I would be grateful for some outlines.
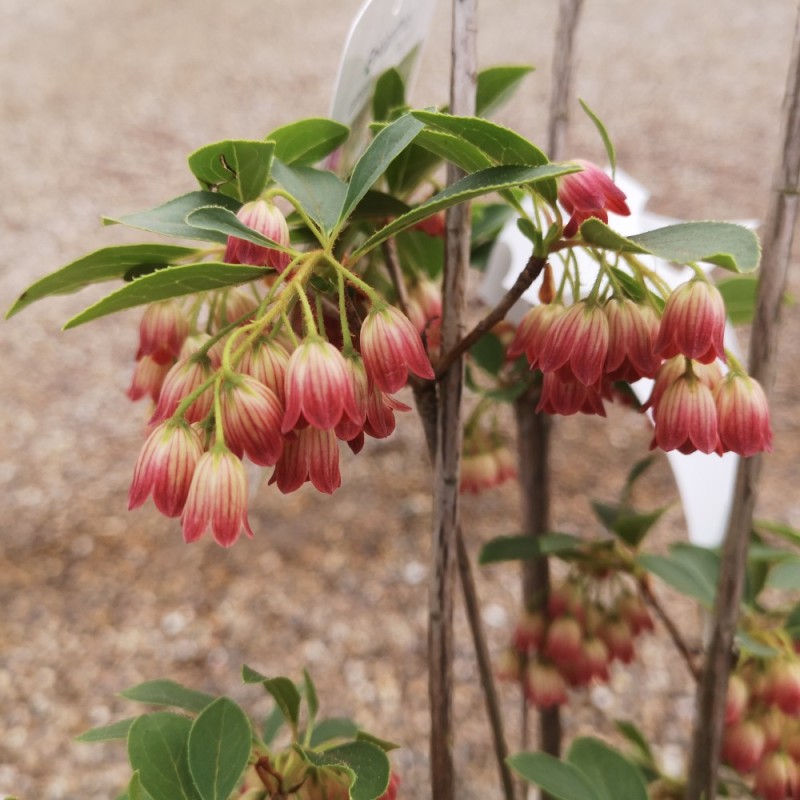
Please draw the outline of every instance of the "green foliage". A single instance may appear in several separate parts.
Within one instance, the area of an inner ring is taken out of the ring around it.
[[[480,552],[479,561],[481,565],[513,560],[525,560],[537,558],[547,555],[560,555],[572,553],[579,551],[585,543],[581,538],[572,535],[563,533],[553,533],[535,537],[528,535],[505,536],[493,538],[483,546]]]
[[[517,90],[521,81],[536,68],[525,65],[509,65],[488,68],[479,72],[477,77],[476,100],[476,115],[483,117],[489,116],[507,102]]]
[[[664,506],[645,513],[640,513],[623,504],[607,504],[596,501],[591,501],[591,505],[597,517],[606,528],[633,549],[638,547],[654,524],[658,521],[669,506]]]
[[[243,224],[233,212],[227,209],[216,206],[207,206],[195,210],[187,215],[187,222],[194,227],[217,232],[223,234],[227,237],[232,236],[260,245],[273,248],[285,252],[289,252],[284,246],[267,237],[250,227]]]
[[[601,800],[587,777],[575,766],[542,752],[520,753],[509,757],[507,761],[511,768],[527,781],[540,787],[548,794],[558,800]]]
[[[678,591],[695,599],[708,609],[713,607],[719,568],[719,555],[708,549],[682,543],[671,545],[670,555],[641,554],[636,558],[639,565],[663,580]]]
[[[500,371],[505,362],[505,347],[498,337],[492,333],[488,333],[483,336],[470,348],[469,353],[474,360],[476,364],[491,375],[496,376]]]
[[[91,729],[83,733],[76,737],[76,741],[88,743],[121,739],[126,739],[130,728],[136,718],[127,718],[108,725]]]
[[[444,258],[444,240],[438,237],[432,237],[422,231],[406,230],[397,235],[396,240],[400,262],[405,270],[412,275],[425,275],[434,280],[441,274]]]
[[[146,704],[175,707],[192,712],[199,712],[215,700],[213,696],[187,688],[171,680],[161,679],[141,683],[120,692],[121,696],[127,699]]]
[[[605,147],[612,173],[612,180],[616,171],[616,156],[613,144],[604,124],[596,114],[592,110],[584,100],[578,99],[583,110],[594,124],[598,131]]]
[[[228,264],[220,262],[201,262],[194,264],[170,267],[141,277],[119,289],[81,312],[66,323],[64,329],[73,328],[104,316],[130,308],[162,300],[219,289],[252,281],[273,271],[267,268]]]
[[[159,244],[135,244],[108,247],[94,252],[73,262],[35,282],[22,293],[7,313],[7,317],[11,317],[33,302],[48,296],[75,292],[89,285],[114,279],[132,280],[140,276],[196,255],[198,251],[193,248]]]
[[[188,763],[194,783],[203,800],[226,800],[240,781],[250,757],[252,734],[250,723],[245,714],[237,704],[225,697],[220,697],[204,709],[192,725],[188,740]]]
[[[161,205],[144,211],[126,215],[118,218],[103,217],[104,224],[120,224],[168,236],[213,242],[219,244],[226,244],[227,237],[215,231],[204,230],[190,225],[186,222],[186,218],[192,211],[207,206],[220,206],[236,213],[242,204],[233,198],[217,192],[195,191],[170,200]]]
[[[728,316],[733,324],[751,324],[754,315],[758,286],[758,280],[757,276],[749,274],[748,275],[736,276],[716,282],[716,285],[723,297]]]
[[[692,222],[682,223],[627,237],[622,236],[597,219],[591,218],[583,223],[580,228],[581,235],[588,244],[617,252],[654,255],[679,264],[688,264],[701,261],[707,262],[734,272],[750,272],[756,269],[760,260],[760,248],[758,239],[752,231],[740,225],[724,222]]]
[[[309,118],[285,125],[274,130],[265,139],[274,143],[274,156],[286,165],[313,165],[330,154],[345,142],[349,134],[349,128],[333,120],[322,118]]]
[[[373,119],[377,121],[390,121],[394,116],[392,112],[405,106],[405,87],[403,79],[398,69],[390,68],[379,77],[375,85],[372,104],[373,110]]]
[[[318,766],[339,766],[349,768],[357,777],[350,789],[350,797],[354,800],[374,800],[385,792],[388,786],[390,775],[390,765],[386,754],[382,748],[371,742],[357,740],[317,753],[303,751],[312,763]]]
[[[348,718],[331,718],[321,720],[315,725],[308,744],[313,748],[338,739],[352,739],[356,737],[358,733],[358,727],[355,722]]]
[[[205,146],[192,153],[188,159],[189,167],[204,189],[213,190],[236,199],[244,203],[258,198],[264,189],[269,178],[271,161],[275,147],[274,143],[261,141],[227,140]]]

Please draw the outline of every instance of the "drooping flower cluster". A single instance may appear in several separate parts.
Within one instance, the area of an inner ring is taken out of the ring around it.
[[[722,757],[724,761],[741,774],[752,779],[756,794],[766,800],[781,800],[800,796],[800,660],[792,653],[783,653],[773,659],[748,658],[742,661],[731,675],[728,687]]]
[[[724,378],[720,363],[726,360],[723,339],[726,318],[724,303],[718,289],[704,280],[694,279],[676,289],[669,297],[660,318],[653,303],[638,303],[618,293],[603,301],[591,296],[566,307],[557,302],[533,307],[522,320],[507,353],[511,359],[524,354],[531,368],[542,371],[542,388],[537,410],[552,414],[571,415],[577,413],[605,415],[604,402],[615,398],[615,382],[631,383],[643,378],[655,379],[653,392],[645,407],[651,409],[655,426],[652,446],[668,451],[719,453],[730,451],[746,456],[772,449],[772,435],[766,398],[759,384],[747,375],[737,362]]]
[[[202,333],[175,301],[149,306],[142,321],[138,365],[145,358],[164,362],[167,371],[130,396],[150,396],[155,403],[151,431],[137,461],[129,499],[130,509],[142,505],[150,494],[161,513],[181,517],[185,541],[194,541],[210,528],[218,544],[231,546],[243,531],[252,536],[247,516],[247,479],[242,459],[273,470],[270,480],[282,493],[293,492],[309,481],[320,492],[331,493],[340,486],[339,440],[359,453],[367,436],[384,439],[394,431],[396,412],[410,409],[391,395],[405,385],[410,373],[429,380],[434,374],[418,330],[399,310],[372,296],[355,339],[350,327],[358,324],[357,314],[347,315],[343,280],[340,286],[341,330],[336,331],[309,281],[313,274],[313,263],[274,287],[265,298],[234,289],[212,294]],[[260,201],[243,206],[239,218],[272,240],[288,246],[277,208]],[[229,239],[226,258],[286,269],[288,254],[270,247]],[[315,298],[319,304],[315,315],[310,302]],[[348,280],[360,280],[350,272]]]
[[[465,432],[459,491],[463,494],[477,494],[483,491],[494,488],[507,481],[517,478],[517,467],[515,457],[497,434],[478,430]]]
[[[542,709],[568,702],[568,688],[578,688],[609,681],[609,667],[615,660],[628,665],[635,658],[635,639],[641,634],[653,629],[652,619],[640,596],[629,589],[614,588],[601,579],[584,576],[580,579],[573,577],[551,590],[547,608],[542,611],[525,613],[519,621],[513,634],[511,646],[504,655],[499,671],[501,677],[522,682],[529,703]]]

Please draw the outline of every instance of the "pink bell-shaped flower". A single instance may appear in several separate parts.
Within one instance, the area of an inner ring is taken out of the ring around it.
[[[708,365],[716,359],[726,360],[723,343],[726,318],[726,311],[724,301],[718,289],[706,280],[694,279],[676,288],[668,299],[663,312],[654,350],[666,359],[680,354]]]
[[[539,367],[539,360],[548,331],[560,316],[566,313],[564,307],[558,303],[534,305],[523,317],[508,348],[507,354],[509,358],[515,358],[524,353],[532,370]]]
[[[764,753],[766,745],[766,737],[763,729],[758,723],[752,720],[746,720],[726,727],[724,735],[721,754],[723,761],[727,763],[740,773],[746,773],[752,770],[760,761]]]
[[[237,213],[238,219],[245,225],[280,245],[288,248],[290,244],[290,234],[286,220],[282,212],[272,203],[262,198],[244,204]],[[292,260],[290,255],[272,247],[257,244],[231,236],[228,238],[224,261],[228,263],[248,264],[258,266],[269,266],[282,272]]]
[[[341,485],[341,477],[339,469],[339,452],[335,435],[332,430],[322,430],[309,426],[295,432],[294,437],[286,442],[281,457],[276,464],[269,483],[276,484],[279,490],[285,494],[296,491],[308,480],[320,492],[331,494]]]
[[[352,380],[348,366],[341,352],[328,342],[317,336],[305,339],[291,355],[286,372],[286,409],[282,429],[286,433],[296,427],[302,416],[309,425],[322,430],[331,430],[337,426],[344,415],[356,420],[360,417],[356,404]]]
[[[651,448],[658,447],[665,451],[678,450],[683,453],[698,451],[709,453],[719,451],[719,439],[717,431],[717,415],[713,395],[710,389],[691,372],[686,372],[675,380],[664,392],[654,412],[655,430]]]
[[[275,393],[282,405],[285,405],[285,378],[290,356],[282,344],[274,340],[257,342],[252,348],[246,350],[239,365],[240,371],[251,376],[269,388]]]
[[[800,785],[800,778],[797,765],[788,755],[782,752],[774,752],[765,756],[756,770],[755,783],[755,793],[764,800],[784,800],[784,798],[797,798]]]
[[[281,432],[283,409],[274,392],[250,376],[240,375],[228,381],[223,387],[221,397],[222,419],[227,444],[237,457],[241,458],[244,453],[255,464],[262,466],[274,466],[281,454],[283,447],[283,439]]]
[[[735,452],[742,456],[747,457],[759,452],[771,452],[773,437],[770,421],[769,409],[765,394],[758,382],[746,375],[731,372],[718,384],[714,393],[718,420],[718,433],[723,450]]]
[[[657,317],[649,306],[641,306],[627,298],[610,300],[604,307],[608,322],[609,331],[608,348],[605,365],[605,372],[612,381],[622,380],[632,382],[644,377],[653,378],[661,362],[661,358],[655,353],[654,342],[658,327]]]
[[[181,520],[184,540],[188,543],[198,540],[210,527],[217,543],[225,548],[235,544],[243,528],[248,536],[253,536],[247,517],[248,484],[245,469],[240,459],[224,445],[218,444],[200,458],[194,473]]]
[[[179,357],[182,346],[189,333],[189,323],[179,304],[173,300],[148,304],[140,323],[139,330],[139,345],[136,360],[148,355],[160,364],[170,364]]]
[[[197,359],[190,358],[176,362],[165,377],[155,410],[150,420],[151,425],[166,420],[174,414],[181,402],[204,383],[211,376],[211,365],[209,359]],[[213,403],[213,392],[207,389],[200,394],[185,411],[184,416],[188,422],[200,422],[207,416]]]
[[[554,666],[535,660],[529,663],[525,677],[525,692],[529,703],[540,708],[548,708],[566,703],[568,699],[566,683],[562,675]]]
[[[159,425],[152,431],[141,450],[136,463],[129,493],[128,510],[141,506],[151,494],[158,510],[167,517],[175,517],[180,515],[185,505],[196,466],[203,453],[203,445],[199,434],[186,423],[172,424],[167,422]]]
[[[626,196],[604,171],[591,162],[576,159],[571,162],[582,167],[582,171],[565,175],[558,179],[558,201],[571,216],[563,232],[564,238],[570,238],[576,235],[581,224],[586,220],[593,217],[607,224],[609,211],[624,216],[630,215],[630,210],[626,202]]]
[[[422,378],[434,379],[434,372],[419,334],[409,319],[400,311],[392,306],[384,306],[370,311],[363,323],[360,334],[360,348],[367,374],[377,387],[388,394],[397,391],[405,385],[409,371]]]
[[[126,395],[133,401],[137,401],[149,395],[153,402],[157,402],[166,376],[171,367],[170,363],[159,363],[150,356],[142,356],[136,363],[132,377],[131,383]]]
[[[572,306],[551,325],[543,343],[538,367],[545,373],[559,371],[562,377],[572,376],[585,386],[596,386],[602,378],[609,345],[609,332],[608,321],[602,307],[593,302],[581,301]]]

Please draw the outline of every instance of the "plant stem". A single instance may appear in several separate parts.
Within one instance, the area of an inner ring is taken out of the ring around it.
[[[440,380],[454,362],[458,359],[479,339],[505,317],[509,310],[538,276],[544,267],[546,259],[532,255],[524,269],[517,278],[514,284],[494,308],[470,330],[471,331],[445,351],[436,366],[436,379]]]
[[[438,392],[436,450],[434,464],[434,509],[431,575],[429,597],[428,655],[431,722],[430,759],[432,800],[455,800],[455,772],[453,760],[452,675],[453,649],[453,592],[457,552],[456,543],[459,524],[459,475],[462,444],[461,404],[464,379],[464,359],[456,359],[443,377]],[[470,210],[468,204],[462,204],[447,210],[443,294],[442,341],[444,350],[452,348],[463,334],[463,322],[466,306],[466,288],[470,249]],[[477,63],[477,0],[453,0],[451,49],[452,55],[450,106],[454,115],[472,116],[475,111]],[[452,185],[464,174],[452,165],[448,165],[447,182]]]
[[[734,640],[746,572],[747,556],[762,460],[761,455],[740,460],[737,476],[736,489],[723,551],[711,640],[698,693],[687,800],[716,797],[726,695]],[[782,113],[779,160],[775,171],[773,188],[763,229],[763,252],[755,317],[750,346],[750,374],[760,382],[768,399],[774,387],[780,319],[795,227],[800,203],[800,4],[798,11]]]

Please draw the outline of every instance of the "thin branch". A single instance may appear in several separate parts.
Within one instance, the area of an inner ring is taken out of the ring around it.
[[[698,693],[687,800],[716,797],[727,686],[733,655],[734,640],[746,574],[747,556],[762,460],[760,455],[740,460],[736,488],[723,552],[711,640]],[[799,3],[781,122],[780,154],[763,232],[763,253],[756,310],[750,348],[750,372],[760,383],[769,399],[774,385],[782,303],[787,280],[793,238],[800,202],[800,36],[800,7]]]
[[[463,358],[453,361],[438,388],[436,447],[434,465],[434,511],[429,602],[428,655],[431,722],[430,758],[432,800],[455,800],[455,772],[452,753],[454,735],[452,710],[453,602],[459,521],[459,476],[463,434],[461,408],[464,379]],[[468,203],[447,210],[443,287],[442,344],[445,349],[451,349],[463,335],[470,248],[471,215]],[[469,116],[475,113],[477,69],[477,0],[453,0],[451,52],[452,58],[450,105],[453,114]],[[463,174],[450,163],[447,170],[447,183],[452,186]]]
[[[409,316],[409,298],[407,288],[399,261],[396,242],[392,237],[384,242],[382,247],[385,261],[390,275],[391,280],[397,294],[398,304],[400,308],[407,317]]]
[[[700,682],[701,672],[695,661],[690,649],[677,626],[653,592],[647,581],[639,581],[639,588],[642,596],[655,612],[668,632],[676,648],[683,658],[695,682]]]
[[[443,354],[436,366],[436,379],[440,381],[451,365],[488,331],[504,318],[510,309],[539,275],[546,263],[546,258],[542,258],[532,255],[524,269],[517,278],[514,284],[496,306],[488,313],[471,329],[469,333]]]

